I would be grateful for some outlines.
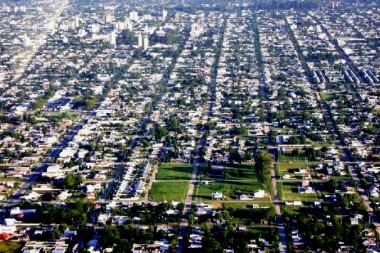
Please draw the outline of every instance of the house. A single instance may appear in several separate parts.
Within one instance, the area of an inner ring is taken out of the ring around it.
[[[216,192],[212,193],[212,197],[211,195],[212,199],[222,199],[223,198],[223,194],[219,192]]]
[[[353,225],[358,225],[359,223],[359,219],[356,217],[352,218],[350,218],[350,224]]]
[[[266,195],[264,190],[256,190],[255,192],[254,190],[253,196],[254,194],[254,198],[264,198],[265,196]]]
[[[63,201],[65,200],[72,195],[72,194],[67,191],[64,191],[60,193],[57,197],[58,200]]]
[[[309,187],[298,187],[298,193],[304,194],[305,193],[312,193],[314,192],[312,187],[308,186]]]
[[[10,210],[10,216],[25,215],[31,215],[36,213],[36,209],[20,209],[19,207],[15,207]]]
[[[16,219],[12,218],[8,218],[4,219],[4,224],[7,226],[12,226],[16,224]]]
[[[34,191],[33,191],[31,192],[27,195],[20,197],[21,198],[27,200],[38,200],[40,197],[42,195]]]

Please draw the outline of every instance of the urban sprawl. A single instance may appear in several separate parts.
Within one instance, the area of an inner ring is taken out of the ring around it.
[[[193,253],[300,252],[379,252],[380,205],[380,2],[367,0],[191,0],[173,1],[114,0],[110,1],[75,0],[50,1],[5,0],[0,6],[0,252],[45,253],[111,253],[176,252]]]

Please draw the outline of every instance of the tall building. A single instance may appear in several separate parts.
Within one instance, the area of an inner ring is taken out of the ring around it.
[[[144,34],[149,34],[149,28],[148,24],[146,24],[143,31]]]
[[[128,19],[127,19],[125,24],[125,28],[130,31],[133,31],[133,26],[132,22]]]
[[[165,20],[167,16],[167,11],[165,10],[163,10],[162,15],[162,19]]]
[[[22,39],[22,46],[25,48],[31,45],[29,37],[28,38],[27,34],[25,34]]]
[[[112,15],[108,13],[106,13],[104,17],[104,21],[105,23],[109,23],[113,21],[113,15]]]
[[[143,49],[146,50],[149,48],[149,39],[146,35],[143,39]]]
[[[126,28],[126,24],[123,22],[117,22],[113,23],[113,28],[115,29],[124,30]]]
[[[143,38],[141,32],[140,32],[138,36],[138,46],[139,48],[143,46]]]
[[[80,25],[80,19],[77,15],[75,18],[75,29],[79,27]]]
[[[94,34],[99,32],[100,28],[98,24],[93,24],[89,25],[89,26],[91,33],[95,33]]]
[[[112,31],[109,35],[109,42],[111,47],[114,48],[116,47],[116,35],[115,31]]]
[[[136,11],[132,11],[131,13],[130,11],[129,18],[131,21],[137,21],[139,17],[138,14],[138,12]]]

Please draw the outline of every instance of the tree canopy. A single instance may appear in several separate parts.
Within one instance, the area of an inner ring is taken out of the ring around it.
[[[270,176],[271,156],[267,150],[262,150],[258,152],[258,153],[255,157],[255,162],[254,169],[257,179],[260,183],[264,184],[269,181]]]

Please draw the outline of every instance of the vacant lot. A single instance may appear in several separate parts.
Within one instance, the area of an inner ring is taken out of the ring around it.
[[[211,179],[211,180],[218,179],[227,179],[231,180],[235,179],[244,180],[251,180],[255,178],[254,171],[254,163],[245,163],[243,164],[226,164],[212,165],[210,169],[207,165],[203,165],[199,166],[198,171],[198,176],[202,176],[202,178],[206,180]]]
[[[152,201],[184,201],[185,198],[188,190],[189,183],[187,182],[154,182],[151,189],[149,192],[149,200]]]
[[[9,242],[1,241],[0,244],[0,253],[12,253],[21,252],[21,248],[23,247],[24,243],[20,242]]]
[[[158,171],[156,175],[156,179],[159,180],[189,180],[191,179],[191,175],[193,168],[193,166],[188,164],[161,164],[158,169]]]

